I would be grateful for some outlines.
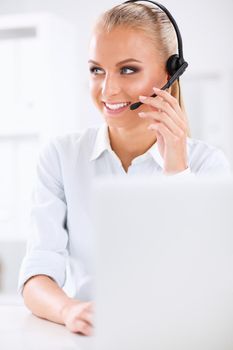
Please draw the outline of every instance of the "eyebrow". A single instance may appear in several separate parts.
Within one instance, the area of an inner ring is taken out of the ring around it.
[[[131,58],[127,58],[129,59],[126,59],[117,63],[116,66],[118,66],[125,63],[130,62],[135,62],[142,63],[141,61]],[[88,60],[88,63],[92,63],[100,66],[101,65],[97,62],[93,60]]]

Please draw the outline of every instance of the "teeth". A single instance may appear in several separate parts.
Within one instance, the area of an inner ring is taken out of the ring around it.
[[[126,103],[112,104],[105,103],[105,104],[109,109],[116,110],[123,107],[128,105],[129,104],[128,102]]]

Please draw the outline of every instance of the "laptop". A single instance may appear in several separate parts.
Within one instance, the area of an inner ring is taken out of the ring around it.
[[[93,198],[92,212],[95,229],[95,242],[96,252],[95,256],[96,270],[95,293],[96,298],[95,323],[95,350],[102,350],[229,350],[233,350],[233,181],[231,177],[222,178],[170,177],[122,177],[102,178],[95,182],[92,191]]]

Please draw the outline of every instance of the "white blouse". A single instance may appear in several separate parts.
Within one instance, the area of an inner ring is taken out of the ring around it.
[[[41,151],[37,167],[37,176],[32,198],[32,205],[30,219],[30,226],[31,230],[26,253],[21,266],[18,285],[18,289],[21,293],[23,285],[30,277],[40,274],[48,275],[52,278],[71,295],[81,300],[89,300],[93,298],[93,288],[92,284],[93,270],[92,258],[93,254],[93,231],[90,218],[90,190],[92,181],[99,176],[119,175],[123,176],[138,175],[161,175],[163,171],[163,160],[159,153],[156,142],[146,153],[135,158],[126,173],[120,160],[110,147],[107,124],[99,128],[90,128],[82,132],[69,134],[53,138]],[[187,138],[187,147],[189,168],[175,176],[191,176],[205,174],[231,174],[230,165],[222,151],[201,141]]]

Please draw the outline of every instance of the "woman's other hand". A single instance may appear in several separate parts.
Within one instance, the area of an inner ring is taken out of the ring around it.
[[[183,171],[188,168],[187,156],[186,141],[188,129],[186,118],[178,103],[177,99],[172,96],[166,91],[155,88],[153,88],[157,96],[153,97],[139,96],[139,100],[145,104],[151,106],[151,111],[145,112],[140,112],[139,116],[143,118],[148,118],[151,122],[147,129],[155,130],[156,132],[158,147],[160,153],[164,161],[164,173],[169,174],[177,173]]]
[[[71,332],[78,333],[89,336],[93,334],[93,303],[91,302],[83,302],[76,300],[72,299],[65,305],[61,311],[62,318],[65,325]]]

